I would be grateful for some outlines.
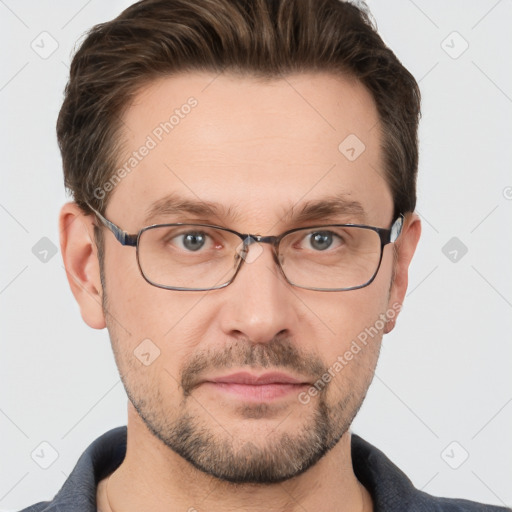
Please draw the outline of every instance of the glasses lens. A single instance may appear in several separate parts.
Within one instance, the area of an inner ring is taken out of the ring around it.
[[[200,290],[220,288],[232,279],[243,256],[244,245],[238,236],[222,229],[190,224],[149,227],[141,233],[138,248],[139,265],[145,278],[154,285],[187,290]],[[320,228],[307,228],[295,231],[283,237],[279,246],[279,257],[284,274],[291,283],[300,287],[324,290],[345,289],[360,287],[368,283],[378,270],[381,254],[381,241],[378,233],[371,229],[349,226],[324,226]]]
[[[331,226],[324,226],[320,228],[298,230],[287,235],[282,239],[279,250],[282,268],[287,278],[291,283],[301,287],[328,290],[353,288],[365,285],[373,278],[378,269],[381,256],[381,242],[379,234],[372,229],[350,226],[341,227]]]
[[[240,257],[237,249],[240,245],[241,239],[229,231],[198,225],[181,225],[179,226],[158,226],[149,228],[141,233],[139,241],[138,252],[139,264],[142,272],[146,279],[157,286],[188,289],[211,289],[220,287],[230,281],[236,271]]]

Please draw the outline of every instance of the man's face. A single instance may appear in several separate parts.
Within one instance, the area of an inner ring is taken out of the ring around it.
[[[105,229],[105,315],[118,367],[131,402],[151,432],[167,446],[200,469],[219,478],[237,482],[275,482],[297,475],[310,467],[335,444],[347,430],[362,403],[375,370],[383,329],[378,317],[392,307],[391,281],[393,264],[392,244],[385,247],[381,267],[373,284],[358,290],[335,292],[313,291],[290,286],[279,272],[269,244],[243,264],[233,284],[210,292],[172,291],[151,286],[143,278],[137,266],[135,248],[122,247]],[[120,167],[151,138],[156,144],[115,188],[104,215],[129,233],[135,233],[147,224],[185,222],[221,225],[246,234],[276,235],[295,227],[332,223],[360,223],[389,229],[394,205],[388,185],[383,180],[380,127],[375,106],[370,94],[356,82],[324,74],[296,75],[266,83],[247,78],[201,74],[184,74],[154,82],[139,93],[124,115],[125,145],[119,159]],[[361,204],[365,214],[349,213],[297,222],[293,218],[308,203],[336,197]],[[216,215],[170,212],[145,219],[150,206],[171,194],[191,202],[219,204]],[[242,371],[256,376],[280,371],[303,384],[251,387],[210,382]],[[344,357],[363,331],[373,328],[372,333],[350,360]],[[338,148],[352,133],[365,144],[354,146],[356,153]],[[310,393],[310,386],[329,372],[332,377],[320,392]],[[154,131],[178,109],[172,129]],[[191,96],[198,102],[191,108],[181,108]],[[139,360],[141,349],[146,355],[147,366]]]

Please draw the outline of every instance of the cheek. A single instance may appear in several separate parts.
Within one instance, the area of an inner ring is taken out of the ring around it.
[[[377,362],[384,328],[386,324],[382,317],[386,314],[388,303],[388,295],[390,280],[390,269],[383,266],[373,283],[364,288],[332,294],[328,301],[316,306],[322,321],[318,324],[324,336],[316,336],[316,348],[325,364],[340,382],[347,380],[353,385],[357,383],[363,384],[366,380],[370,379]]]
[[[206,312],[202,293],[182,293],[158,288],[151,285],[141,278],[121,279],[115,278],[107,284],[108,307],[110,314],[107,324],[117,365],[125,380],[128,389],[132,388],[131,383],[144,388],[150,395],[162,389],[167,389],[176,394],[180,380],[180,370],[184,362],[188,361],[203,339],[212,323],[211,313]],[[142,396],[139,390],[137,396]]]
[[[350,409],[359,406],[372,380],[379,356],[383,332],[384,324],[379,315],[385,310],[385,303],[379,300],[371,302],[365,293],[364,300],[356,301],[349,307],[340,308],[340,312],[337,317],[336,335],[331,338],[330,344],[324,344],[322,351],[322,358],[327,369],[325,378],[331,380],[326,396],[327,403],[332,404],[347,401],[345,408]]]
[[[120,246],[120,248],[112,247],[105,262],[106,292],[108,301],[107,308],[111,316],[111,321],[123,327],[118,332],[123,337],[132,337],[133,344],[146,338],[157,340],[163,344],[176,333],[181,331],[185,319],[194,314],[203,294],[172,291],[156,287],[148,283],[141,274],[137,264],[135,252]]]
[[[376,328],[379,332],[383,330],[383,325],[379,315],[385,314],[388,302],[388,284],[384,287],[375,282],[365,288],[343,292],[320,308],[321,314],[319,315],[324,322],[325,329],[322,330],[327,333],[326,344],[336,347],[338,351],[342,350],[352,341],[368,330]]]

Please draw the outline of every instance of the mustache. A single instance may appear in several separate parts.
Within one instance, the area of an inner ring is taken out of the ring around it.
[[[281,337],[275,337],[268,343],[256,343],[247,338],[240,338],[215,351],[209,350],[201,352],[195,355],[182,367],[180,383],[185,396],[189,395],[193,389],[203,382],[205,375],[225,369],[246,367],[279,370],[287,369],[295,372],[311,381],[315,381],[327,372],[327,367],[317,355],[301,351],[289,338]]]

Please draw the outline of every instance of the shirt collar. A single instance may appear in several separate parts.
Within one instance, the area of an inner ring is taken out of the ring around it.
[[[96,512],[96,492],[98,483],[114,471],[122,462],[126,454],[127,426],[121,426],[108,431],[93,442],[80,457],[75,467],[53,500],[42,512],[76,511],[87,512]],[[379,512],[392,510],[398,512],[410,510],[409,505],[421,492],[415,489],[406,475],[386,457],[384,453],[356,434],[351,433],[351,450],[354,472],[359,481],[364,485],[372,496],[375,512]]]

